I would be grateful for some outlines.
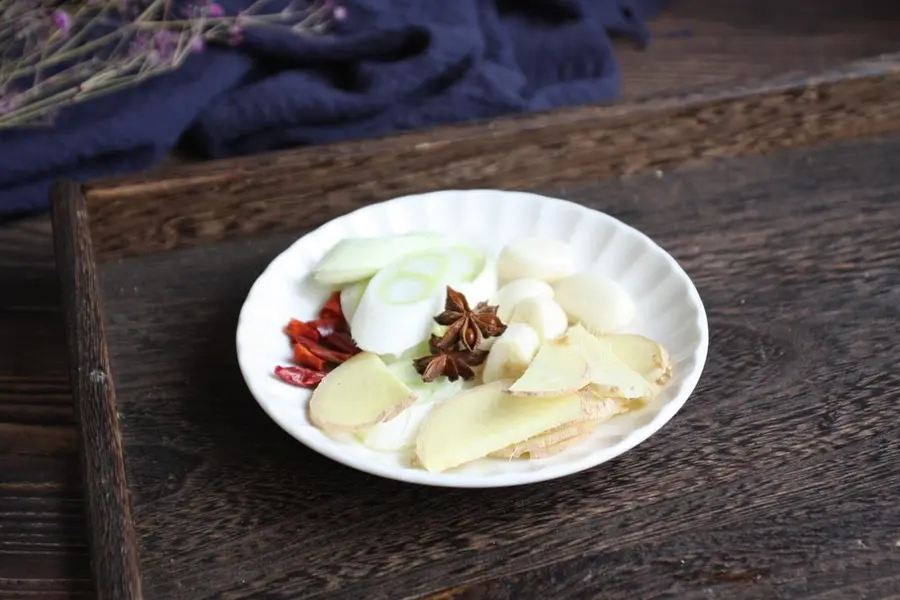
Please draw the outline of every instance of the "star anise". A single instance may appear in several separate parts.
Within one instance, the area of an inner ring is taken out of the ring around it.
[[[472,310],[464,295],[447,285],[447,292],[444,311],[435,317],[435,322],[448,328],[442,338],[442,345],[446,348],[453,347],[458,342],[467,350],[472,351],[476,350],[486,338],[499,336],[506,330],[506,326],[496,314],[498,306],[490,306],[485,302],[479,302]]]
[[[460,350],[446,346],[438,336],[432,334],[430,342],[431,355],[416,359],[412,362],[415,368],[425,382],[431,382],[444,375],[451,381],[455,381],[459,379],[468,380],[474,378],[475,374],[472,367],[483,364],[488,352]]]

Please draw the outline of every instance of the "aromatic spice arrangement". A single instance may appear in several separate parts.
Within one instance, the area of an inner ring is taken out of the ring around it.
[[[331,436],[349,436],[373,450],[392,452],[412,451],[413,463],[436,473],[482,458],[537,459],[555,455],[585,440],[601,422],[640,408],[655,397],[672,376],[668,352],[658,342],[636,334],[621,333],[635,318],[635,304],[618,282],[592,271],[578,272],[572,248],[560,241],[536,237],[519,238],[505,246],[495,260],[475,244],[461,243],[436,233],[427,232],[383,237],[343,239],[317,264],[312,276],[320,284],[334,288],[314,321],[291,320],[285,329],[293,351],[293,366],[277,366],[274,373],[286,383],[314,390],[309,402],[309,421]]]

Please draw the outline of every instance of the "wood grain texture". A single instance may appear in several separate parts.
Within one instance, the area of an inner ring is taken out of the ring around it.
[[[283,212],[295,232],[105,262],[99,267],[107,329],[147,599],[263,598],[485,600],[529,598],[579,599],[660,598],[798,599],[893,598],[900,590],[900,507],[895,498],[900,469],[900,434],[892,417],[900,403],[900,377],[892,367],[900,350],[900,215],[895,200],[900,190],[900,137],[877,141],[718,162],[619,181],[562,186],[541,190],[605,211],[646,232],[676,257],[695,281],[708,310],[711,333],[710,361],[695,394],[673,421],[644,444],[604,466],[548,484],[486,491],[421,488],[379,479],[347,469],[303,448],[264,415],[242,384],[233,351],[234,323],[247,290],[266,264],[308,225],[304,214]],[[319,216],[327,219],[356,205],[336,202]]]
[[[114,385],[110,372],[86,208],[80,187],[72,184],[57,184],[52,191],[52,213],[57,270],[61,285],[64,304],[71,380],[81,444],[81,463],[88,509],[87,518],[97,597],[102,600],[129,600],[142,598],[136,542],[124,469],[122,442],[119,430]]]
[[[517,189],[526,190],[659,170],[722,157],[764,154],[779,150],[900,130],[900,54],[866,61],[815,77],[792,78],[744,87],[609,107],[590,107],[414,133],[368,142],[355,142],[185,167],[153,179],[122,179],[89,185],[86,194],[99,258],[106,259],[204,244],[244,235],[286,232],[295,224],[294,214],[304,214],[306,227],[321,224],[330,203],[363,206],[374,198],[447,188],[499,187],[514,181]]]
[[[900,2],[881,0],[679,0],[652,26],[657,36],[644,52],[621,42],[616,49],[622,72],[624,97],[610,106],[590,106],[412,132],[383,139],[357,141],[204,164],[161,169],[151,173],[92,183],[87,193],[98,257],[111,258],[214,242],[256,232],[287,232],[285,216],[271,207],[306,213],[309,226],[321,223],[320,210],[329,202],[348,200],[360,206],[375,197],[454,187],[493,187],[514,179],[521,190],[669,169],[679,165],[721,157],[753,155],[900,130]]]
[[[722,87],[749,79],[767,78],[788,72],[801,73],[824,72],[852,61],[897,51],[900,38],[900,4],[891,0],[753,0],[674,0],[660,18],[649,23],[654,35],[650,46],[644,52],[622,43],[617,48],[617,59],[622,71],[623,96],[627,100],[682,94],[686,91]]]
[[[136,548],[141,549],[146,598],[711,598],[900,598],[900,518],[892,495],[898,439],[881,415],[899,404],[888,357],[897,354],[897,214],[889,206],[900,143],[896,140],[760,159],[714,162],[900,130],[900,4],[889,0],[678,0],[673,10],[653,25],[658,37],[647,53],[618,45],[625,94],[621,102],[216,163],[178,167],[90,184],[86,196],[107,310],[103,323],[90,318],[96,289],[81,297],[74,269],[90,250],[67,254],[61,274],[69,323],[101,342],[99,325],[108,328],[119,398],[127,480],[123,479],[112,403],[82,421],[108,424],[83,438],[86,451],[107,460],[87,468],[94,567],[100,597],[138,598]],[[487,492],[425,491],[352,473],[303,449],[264,417],[243,389],[230,351],[237,309],[256,273],[299,233],[337,214],[391,195],[477,185],[539,190],[604,208],[657,237],[689,268],[710,308],[714,358],[696,396],[678,420],[645,445],[608,466],[545,488]],[[60,354],[37,344],[0,355],[0,471],[0,584],[0,598],[77,597],[89,593],[73,464],[75,445]],[[61,319],[55,301],[40,301],[50,317],[30,310],[32,299],[59,293],[55,283],[1,264],[1,331],[19,339],[51,340]],[[113,390],[100,343],[82,373],[101,367],[108,388],[72,373],[80,398]],[[125,480],[135,495],[136,543],[129,542]],[[58,236],[59,248],[75,250],[77,238]],[[614,184],[600,179],[654,173]],[[114,484],[98,485],[108,472]]]
[[[52,600],[93,598],[74,421],[58,281],[54,270],[50,220],[44,216],[0,223],[0,597],[4,600],[25,600],[37,598]]]

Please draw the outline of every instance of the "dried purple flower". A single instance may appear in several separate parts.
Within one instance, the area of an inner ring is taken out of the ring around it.
[[[17,107],[16,99],[11,97],[8,98],[0,97],[0,116],[7,114],[12,111]]]
[[[72,27],[72,18],[70,14],[64,10],[58,9],[52,13],[52,19],[54,24],[64,35],[68,35]]]
[[[236,26],[229,27],[229,33],[227,43],[232,46],[240,45],[243,41],[243,32],[241,28]]]
[[[59,0],[0,0],[0,58],[4,68],[0,70],[0,129],[52,121],[62,106],[115,91],[180,66],[188,52],[202,52],[208,43],[223,42],[238,45],[244,42],[245,29],[260,23],[303,35],[327,32],[328,22],[346,19],[347,11],[339,0],[280,0],[270,7],[268,0],[249,0],[239,15],[230,15],[223,0],[83,0],[63,3]],[[98,51],[97,39],[112,41],[105,49]],[[26,85],[13,93],[12,86],[18,79]],[[51,74],[62,62],[68,65],[57,74]]]
[[[144,53],[148,50],[152,40],[151,36],[148,33],[142,32],[133,36],[129,44],[128,55],[131,56],[136,56]]]
[[[179,36],[175,33],[170,31],[163,30],[156,32],[153,36],[153,42],[155,48],[158,52],[161,59],[165,60],[172,56],[178,43]]]

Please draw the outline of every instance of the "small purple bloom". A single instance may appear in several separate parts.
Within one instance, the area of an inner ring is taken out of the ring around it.
[[[64,10],[58,9],[53,12],[52,16],[53,22],[62,33],[67,35],[71,29],[72,25],[72,18],[70,14]]]
[[[218,18],[224,16],[225,12],[223,8],[220,4],[216,2],[211,2],[208,8],[208,15],[213,18]]]
[[[205,46],[204,39],[200,36],[196,36],[191,39],[190,47],[192,52],[200,52],[204,50]]]
[[[154,46],[162,59],[167,59],[173,54],[178,40],[178,36],[172,32],[163,30],[155,33],[153,37]]]
[[[338,5],[334,7],[332,11],[333,17],[336,21],[344,21],[347,17],[347,9],[343,6]]]
[[[243,32],[242,28],[236,25],[232,25],[229,29],[228,45],[237,46],[243,42]]]
[[[129,47],[129,56],[135,56],[141,54],[147,51],[150,44],[150,36],[146,33],[142,32],[135,35],[131,40]]]

